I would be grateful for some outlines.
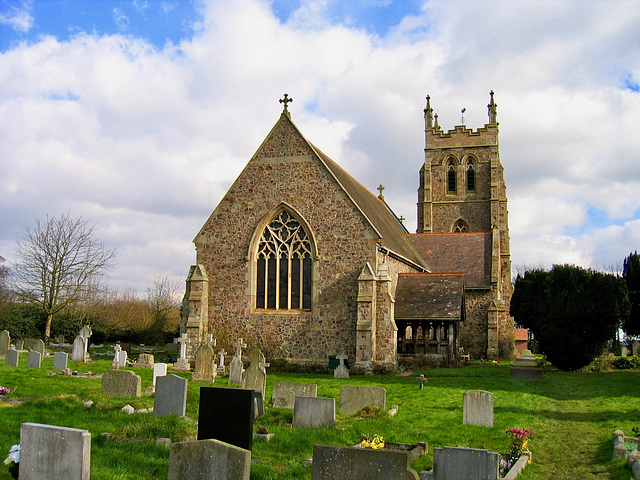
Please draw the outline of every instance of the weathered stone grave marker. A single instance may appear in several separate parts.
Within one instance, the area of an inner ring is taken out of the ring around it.
[[[249,354],[249,360],[250,364],[246,371],[243,373],[242,384],[242,388],[254,390],[261,392],[263,400],[264,399],[266,390],[266,380],[267,376],[266,372],[266,368],[270,365],[265,362],[265,358],[261,351],[253,348]]]
[[[90,470],[91,434],[86,430],[31,423],[23,423],[20,432],[20,468],[19,479],[25,480],[63,479],[68,480],[90,480]]]
[[[171,445],[169,464],[168,480],[182,480],[186,479],[201,480],[249,480],[250,476],[251,456],[251,451],[214,439],[175,443]]]
[[[134,364],[135,367],[142,368],[153,368],[155,361],[154,357],[152,354],[144,353],[140,353],[137,360]]]
[[[42,354],[41,356],[40,352],[33,350],[35,351],[32,351],[28,352],[27,363],[27,367],[31,368],[35,368],[39,369],[41,366]]]
[[[232,388],[206,387],[200,387],[200,394],[198,429],[198,440],[209,439],[216,439],[251,451],[253,438],[254,406],[254,394],[252,390]]]
[[[497,480],[499,478],[499,454],[479,449],[474,449],[463,447],[446,447],[442,448],[434,448],[433,459],[434,468],[432,472],[421,472],[421,478],[437,480]]]
[[[157,378],[157,385],[154,400],[154,407],[153,416],[162,416],[174,414],[181,416],[185,416],[188,380],[175,375],[171,374],[163,376]]]
[[[112,362],[112,368],[115,369],[119,369],[120,365],[120,352],[122,351],[120,343],[116,343],[113,348],[114,348],[114,358]]]
[[[173,366],[174,369],[187,371],[190,370],[190,364],[186,357],[187,346],[189,342],[189,340],[186,333],[183,333],[177,340],[180,346],[179,349],[179,357],[177,361]]]
[[[205,381],[214,383],[217,372],[216,366],[214,362],[214,352],[212,346],[208,343],[205,342],[200,345],[196,353],[196,359],[193,377],[193,381]]]
[[[72,350],[72,362],[85,362],[85,356],[87,345],[86,340],[83,336],[79,335],[74,339]]]
[[[491,427],[493,426],[493,394],[489,392],[480,390],[466,391],[463,393],[463,424],[467,424]]]
[[[317,397],[317,384],[299,383],[276,381],[273,385],[273,391],[271,401],[272,406],[279,408],[293,409],[295,405],[295,399],[297,396],[304,397]]]
[[[241,384],[242,382],[243,367],[242,358],[242,349],[247,347],[242,338],[235,342],[235,354],[230,364],[229,373],[229,377],[228,384]]]
[[[335,422],[335,399],[331,398],[324,398],[297,396],[295,398],[294,412],[292,423],[293,428],[327,428],[333,426]]]
[[[10,340],[10,335],[8,331],[7,330],[3,330],[0,334],[0,355],[6,355],[7,351],[9,350],[11,345]]]
[[[354,414],[368,406],[374,406],[382,409],[386,409],[386,390],[382,387],[372,387],[348,385],[340,387],[340,394],[339,407],[340,413],[347,414]]]
[[[334,369],[334,378],[341,379],[349,379],[349,371],[345,363],[348,358],[347,354],[341,353],[336,356],[340,363],[339,366]]]
[[[7,352],[5,356],[5,365],[9,366],[18,367],[19,361],[19,352],[12,348],[7,351]]]
[[[56,370],[64,370],[67,368],[68,358],[68,354],[65,352],[56,352],[54,355],[53,369]]]
[[[102,379],[102,390],[111,396],[134,397],[141,397],[141,377],[129,370],[111,370],[103,374]]]
[[[222,349],[223,350],[218,351],[218,353],[220,360],[218,364],[217,371],[218,375],[223,375],[227,372],[226,371],[224,360],[225,360],[225,355],[227,354],[226,350]]]
[[[20,351],[23,350],[24,346],[24,340],[21,339],[16,341],[16,347],[15,345],[16,350]]]
[[[45,355],[45,345],[42,339],[37,339],[34,346],[33,351],[39,352],[42,359]]]

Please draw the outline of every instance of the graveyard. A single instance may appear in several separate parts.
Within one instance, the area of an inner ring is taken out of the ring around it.
[[[351,447],[359,444],[363,435],[384,437],[384,442],[415,445],[425,441],[428,449],[410,460],[411,469],[418,473],[433,470],[434,456],[443,455],[443,447],[463,447],[499,452],[509,452],[508,429],[529,429],[535,433],[529,444],[532,461],[517,478],[524,479],[629,479],[631,474],[625,459],[613,460],[612,433],[619,428],[631,436],[632,428],[640,426],[640,371],[634,370],[565,373],[549,370],[537,381],[511,377],[511,361],[497,361],[443,369],[425,370],[384,375],[351,375],[347,378],[336,378],[330,373],[282,373],[266,367],[266,380],[262,376],[252,390],[264,388],[264,411],[248,427],[257,434],[250,442],[250,479],[312,479],[314,446]],[[206,429],[213,425],[229,431],[247,430],[243,422],[227,415],[233,404],[209,410],[210,395],[227,392],[215,387],[244,389],[238,384],[228,385],[228,372],[194,381],[193,371],[168,369],[166,377],[158,376],[153,394],[154,370],[138,358],[142,350],[133,350],[128,362],[114,368],[113,345],[91,350],[91,363],[67,361],[71,376],[54,367],[56,348],[49,348],[39,362],[29,361],[27,352],[20,353],[17,367],[0,360],[0,385],[11,391],[0,398],[0,451],[5,459],[12,445],[20,443],[22,424],[51,425],[84,432],[82,442],[90,442],[90,475],[92,479],[170,479],[170,461],[169,441],[175,443],[210,437]],[[492,409],[489,420],[483,411],[480,422],[468,421],[463,405],[467,395],[481,400],[484,395],[491,395]],[[121,392],[105,391],[105,375],[121,372],[123,377],[140,377]],[[345,392],[360,388],[368,392],[365,403],[378,403],[382,407],[361,409]],[[312,416],[298,413],[298,409],[317,399],[321,405]],[[326,469],[339,464],[333,452],[322,459]],[[191,467],[201,468],[196,457],[184,450],[181,454],[191,459]],[[6,465],[1,465],[0,480],[12,478]]]

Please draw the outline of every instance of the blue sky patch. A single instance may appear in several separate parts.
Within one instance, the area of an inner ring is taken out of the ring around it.
[[[630,90],[634,92],[640,92],[640,84],[634,78],[632,73],[628,72],[623,76],[621,80],[622,84],[622,88],[625,89]]]

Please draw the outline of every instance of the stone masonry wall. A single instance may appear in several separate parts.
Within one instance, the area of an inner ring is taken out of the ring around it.
[[[460,324],[459,333],[459,343],[461,347],[475,359],[486,357],[487,347],[487,332],[488,310],[491,299],[491,290],[468,290],[465,292],[466,314],[466,320]]]

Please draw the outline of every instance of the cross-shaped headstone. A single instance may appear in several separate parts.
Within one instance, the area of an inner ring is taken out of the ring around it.
[[[345,362],[348,358],[349,357],[345,354],[343,353],[336,355],[336,358],[340,361],[340,365],[341,367],[345,367]]]
[[[259,363],[259,367],[266,375],[266,368],[270,366],[270,363],[262,362]]]
[[[428,382],[427,381],[427,380],[424,375],[425,374],[421,374],[417,379],[419,381],[420,385],[419,384],[419,389],[423,389],[424,383]]]
[[[288,97],[288,95],[286,92],[284,95],[284,98],[279,100],[279,102],[284,104],[284,111],[288,111],[288,103],[293,101],[293,99]]]
[[[235,355],[239,357],[243,356],[242,355],[242,350],[243,348],[247,348],[247,344],[243,343],[243,339],[239,338],[234,345],[235,347]]]
[[[224,366],[224,356],[228,353],[223,349],[218,352],[220,359],[219,368],[225,367]]]
[[[379,198],[383,198],[383,194],[382,193],[385,188],[381,183],[377,188],[379,191]]]
[[[207,343],[211,345],[212,346],[216,346],[217,342],[217,340],[213,338],[213,334],[207,334],[205,341]]]
[[[178,338],[178,342],[180,345],[180,349],[179,358],[186,358],[186,349],[188,341],[187,335],[188,334],[184,333]]]

